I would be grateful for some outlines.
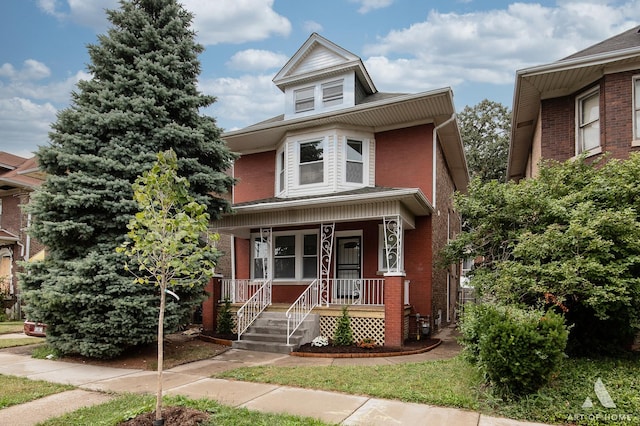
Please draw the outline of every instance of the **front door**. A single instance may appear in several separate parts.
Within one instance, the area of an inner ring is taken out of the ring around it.
[[[362,253],[361,240],[359,235],[354,237],[338,237],[336,240],[337,245],[336,262],[336,275],[335,296],[339,298],[346,298],[350,299],[359,297],[360,292],[361,268]]]

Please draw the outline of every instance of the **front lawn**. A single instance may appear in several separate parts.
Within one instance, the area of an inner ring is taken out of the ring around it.
[[[7,321],[3,322],[0,322],[0,334],[14,333],[18,333],[23,332],[24,323],[21,321]]]
[[[36,337],[28,337],[26,338],[16,338],[0,339],[0,349],[4,348],[22,346],[43,343],[44,339]]]
[[[68,390],[73,389],[73,386],[56,384],[38,380],[30,380],[25,378],[5,375],[0,375],[0,409],[27,402],[53,394]]]
[[[640,355],[621,360],[609,360],[569,359],[564,361],[560,371],[550,384],[536,393],[518,401],[506,401],[495,398],[485,386],[477,370],[459,357],[449,360],[418,363],[378,366],[279,367],[270,366],[243,368],[220,373],[216,377],[335,391],[434,405],[457,407],[510,418],[549,423],[566,423],[582,425],[623,425],[628,426],[640,424]],[[599,377],[615,403],[617,408],[605,408],[600,403],[593,387]],[[593,408],[581,408],[587,397],[593,401]]]

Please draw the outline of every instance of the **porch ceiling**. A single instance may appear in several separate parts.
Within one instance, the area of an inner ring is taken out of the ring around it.
[[[342,193],[315,197],[289,200],[285,199],[278,200],[274,199],[234,207],[234,214],[228,215],[213,223],[217,231],[237,235],[247,239],[252,229],[263,227],[296,226],[333,222],[349,222],[380,219],[385,216],[400,216],[406,229],[415,229],[415,216],[423,216],[430,215],[433,209],[425,195],[418,189],[413,188],[405,189],[386,188],[378,192],[350,193],[346,194]]]

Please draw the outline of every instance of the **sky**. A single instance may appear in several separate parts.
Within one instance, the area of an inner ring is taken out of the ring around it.
[[[455,105],[458,112],[487,98],[511,108],[516,70],[552,62],[640,24],[640,0],[546,0],[530,1],[474,0],[179,0],[194,16],[192,26],[205,49],[201,56],[200,92],[217,97],[215,104],[200,112],[216,118],[218,125],[226,131],[235,130],[284,113],[284,96],[272,82],[273,77],[314,31],[360,57],[379,91],[417,93],[447,87],[453,88]],[[49,144],[48,133],[57,112],[70,106],[70,95],[79,80],[92,78],[85,66],[90,62],[86,45],[96,43],[98,34],[105,34],[110,25],[103,10],[119,8],[118,0],[0,0],[0,150],[28,157],[40,146]]]

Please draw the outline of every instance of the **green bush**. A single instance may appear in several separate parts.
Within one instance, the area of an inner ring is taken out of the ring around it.
[[[483,305],[474,312],[475,329],[477,348],[473,347],[473,334],[468,333],[472,345],[469,351],[476,354],[479,367],[499,395],[518,397],[534,392],[544,385],[548,383],[553,373],[556,372],[563,357],[569,333],[562,316],[551,311],[544,312],[531,309],[526,310],[510,306]]]
[[[334,334],[333,343],[334,346],[348,346],[353,344],[353,336],[350,323],[350,318],[347,310],[347,306],[342,307],[342,316],[338,320],[336,329]]]
[[[466,360],[472,363],[477,363],[479,359],[480,349],[479,343],[482,330],[486,328],[480,323],[483,318],[483,312],[488,305],[468,303],[464,305],[461,315],[459,328],[461,336],[458,340],[463,346],[463,351],[462,353]]]
[[[216,332],[220,334],[233,334],[233,319],[231,311],[231,303],[228,298],[224,300],[224,303],[219,312],[217,322]]]

